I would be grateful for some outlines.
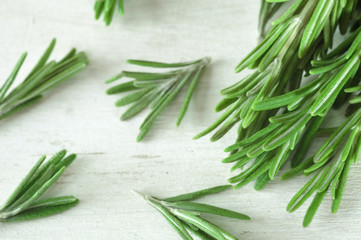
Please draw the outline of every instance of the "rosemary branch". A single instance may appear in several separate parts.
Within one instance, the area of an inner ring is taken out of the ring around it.
[[[27,108],[36,103],[41,99],[44,93],[70,78],[86,68],[88,61],[86,54],[82,52],[77,53],[76,49],[72,49],[65,57],[58,62],[54,60],[48,61],[56,43],[56,39],[53,39],[48,47],[32,70],[24,80],[17,86],[10,91],[12,86],[21,67],[25,60],[27,53],[22,54],[22,55],[8,78],[0,88],[0,120],[4,119],[22,110]]]
[[[123,78],[129,78],[133,80],[119,84],[107,90],[107,94],[117,94],[130,91],[135,91],[119,99],[115,104],[118,107],[132,104],[121,117],[121,120],[126,120],[132,118],[146,108],[149,107],[151,111],[140,126],[140,132],[137,138],[138,142],[142,141],[149,131],[157,118],[185,86],[189,84],[187,93],[177,121],[177,126],[180,125],[184,117],[196,87],[206,67],[210,62],[210,58],[206,57],[195,61],[174,63],[166,63],[138,60],[128,60],[127,62],[131,64],[146,67],[156,68],[173,69],[166,72],[134,72],[124,71],[107,81],[107,84]]]
[[[66,151],[62,150],[45,162],[46,156],[42,156],[33,167],[26,176],[19,184],[14,191],[0,208],[0,222],[8,222],[30,220],[50,216],[65,211],[78,204],[78,199],[72,196],[67,196],[43,199],[39,200],[46,191],[53,186],[53,185],[60,177],[68,166],[75,160],[76,156],[74,153],[66,157]]]

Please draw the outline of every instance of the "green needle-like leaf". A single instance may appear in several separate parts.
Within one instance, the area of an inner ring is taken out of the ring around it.
[[[221,216],[238,219],[243,220],[250,220],[250,217],[246,215],[232,211],[226,209],[220,208],[205,204],[197,203],[193,202],[179,201],[180,202],[170,203],[165,203],[165,205],[176,208],[189,211],[196,212],[203,212]]]
[[[317,193],[307,211],[303,222],[303,226],[306,227],[310,224],[314,216],[317,211],[317,210],[325,196],[327,192],[327,190],[325,190],[325,191]]]
[[[196,87],[199,80],[203,72],[204,68],[204,67],[200,68],[199,68],[195,74],[190,84],[190,86],[187,92],[187,95],[185,99],[182,107],[176,124],[177,124],[178,127],[181,123],[187,110],[191,99]]]
[[[0,103],[2,102],[8,90],[13,83],[23,63],[24,62],[27,55],[27,53],[23,53],[20,58],[13,70],[13,71],[4,84],[0,89]]]
[[[189,193],[176,196],[163,199],[162,200],[167,202],[171,202],[190,201],[195,200],[200,198],[211,194],[215,194],[228,190],[232,188],[232,185],[221,185],[223,186],[218,186],[202,190]]]

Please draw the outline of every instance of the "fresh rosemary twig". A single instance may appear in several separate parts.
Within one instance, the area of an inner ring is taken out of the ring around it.
[[[253,135],[249,137],[237,142],[225,150],[230,151],[238,150],[237,152],[224,159],[225,163],[236,162],[232,170],[241,168],[249,162],[254,161],[252,165],[238,175],[230,179],[230,183],[237,183],[236,187],[241,187],[268,171],[271,179],[275,177],[281,167],[289,157],[292,150],[297,146],[297,150],[293,159],[293,166],[297,166],[302,160],[324,118],[337,99],[337,97],[347,83],[353,81],[360,64],[361,47],[357,47],[361,42],[361,33],[357,33],[351,36],[351,41],[341,49],[339,48],[324,57],[323,60],[311,61],[315,68],[309,72],[320,76],[303,87],[280,96],[265,99],[261,102],[253,104],[252,108],[257,111],[277,109],[278,113],[269,119],[271,123]]]
[[[142,194],[135,191],[133,192],[140,196],[152,206],[160,212],[170,224],[184,240],[191,240],[193,239],[190,232],[201,239],[235,240],[238,239],[224,230],[204,219],[201,215],[201,213],[205,213],[243,220],[250,220],[250,218],[246,215],[229,210],[205,204],[193,202],[192,201],[204,196],[221,192],[230,189],[232,185],[224,185],[198,191],[169,198],[162,199]]]
[[[237,83],[221,91],[224,98],[216,107],[217,112],[227,109],[222,116],[208,128],[196,136],[195,139],[199,138],[211,132],[224,123],[212,137],[211,140],[215,141],[221,138],[239,122],[238,137],[237,142],[253,134],[263,127],[268,124],[268,118],[274,115],[276,111],[256,111],[251,107],[267,98],[273,97],[298,88],[301,82],[303,71],[309,67],[311,59],[315,56],[322,56],[332,46],[333,36],[337,26],[344,24],[342,14],[354,10],[346,8],[344,0],[298,0],[277,20],[273,22],[273,26],[263,41],[246,57],[240,62],[236,68],[236,72],[240,72],[248,68],[255,71]],[[280,2],[278,1],[268,1],[271,2]]]
[[[77,155],[73,154],[65,157],[67,151],[63,150],[56,154],[45,163],[46,156],[42,156],[25,177],[6,201],[0,208],[0,222],[8,222],[30,220],[50,216],[64,211],[74,206],[78,203],[78,199],[72,196],[67,196],[43,199],[39,200],[40,197],[58,180],[65,170],[75,159]]]
[[[76,49],[72,49],[63,59],[57,62],[54,60],[47,62],[56,44],[56,40],[53,39],[48,47],[32,70],[24,80],[17,86],[9,92],[10,88],[13,84],[16,77],[26,57],[27,53],[23,53],[21,57],[8,78],[0,89],[0,120],[8,117],[15,113],[24,109],[39,101],[42,97],[42,94],[58,85],[83,70],[88,64],[87,56],[83,52],[77,53]]]
[[[259,190],[265,186],[269,180],[274,179],[280,169],[293,154],[292,166],[296,167],[285,175],[284,179],[300,174],[305,169],[312,168],[312,158],[302,162],[307,151],[331,107],[338,107],[345,103],[349,95],[342,90],[358,83],[361,75],[360,65],[361,47],[361,29],[352,29],[353,33],[330,53],[326,52],[333,46],[333,36],[338,26],[343,34],[352,27],[354,13],[358,11],[358,0],[345,1],[341,0],[297,0],[291,6],[280,18],[273,23],[273,27],[262,42],[237,66],[236,72],[242,71],[247,68],[256,70],[239,82],[221,91],[225,98],[216,106],[216,111],[226,110],[224,114],[210,127],[194,138],[199,138],[221,126],[211,139],[215,141],[219,139],[238,123],[238,137],[235,143],[225,150],[231,154],[222,161],[228,163],[235,163],[232,170],[241,170],[239,174],[229,179],[230,183],[235,184],[235,188],[239,188],[257,179],[255,189]],[[262,2],[260,26],[268,21],[267,15],[271,13],[271,6],[282,1],[271,0]],[[315,212],[315,206],[321,202],[317,199],[307,216],[304,225],[308,225]],[[307,75],[313,75],[313,80],[301,87],[304,72]],[[358,112],[358,106],[349,107],[349,112]],[[333,156],[325,155],[329,162],[333,162]],[[344,149],[336,144],[332,144],[331,148]],[[361,103],[357,97],[350,101],[356,103]],[[331,136],[337,133],[338,129]]]
[[[188,91],[179,115],[177,122],[177,126],[179,126],[188,108],[191,99],[197,84],[202,75],[205,68],[210,62],[210,58],[206,57],[195,61],[174,63],[166,63],[138,60],[128,60],[127,62],[134,65],[156,68],[171,68],[172,70],[165,72],[134,72],[124,71],[107,81],[109,83],[124,77],[129,78],[134,80],[119,84],[107,90],[107,94],[117,94],[129,91],[135,91],[135,92],[121,98],[114,104],[117,106],[123,106],[132,104],[122,116],[120,120],[126,120],[131,118],[147,107],[151,107],[151,112],[140,126],[140,132],[137,138],[138,143],[144,138],[157,118],[185,86],[189,83]]]
[[[118,4],[118,11],[120,15],[124,15],[124,9],[123,0],[96,0],[95,3],[94,7],[95,15],[96,20],[98,20],[103,12],[103,16],[104,14],[103,20],[108,27],[111,23],[113,18],[114,12],[115,12],[117,7],[117,2]]]

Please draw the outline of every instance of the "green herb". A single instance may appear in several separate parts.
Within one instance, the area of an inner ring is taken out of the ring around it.
[[[306,175],[313,174],[313,176],[299,192],[297,192],[288,205],[287,210],[292,212],[298,209],[312,194],[316,192],[316,194],[306,213],[303,223],[305,227],[310,224],[318,208],[327,192],[330,191],[332,196],[332,212],[336,213],[339,207],[345,187],[348,174],[351,163],[357,163],[361,150],[361,109],[359,109],[342,124],[326,141],[314,156],[312,159],[313,160],[312,165],[307,164],[297,170],[301,172],[303,171]]]
[[[238,239],[229,233],[208,221],[203,218],[202,213],[212,214],[235,219],[246,220],[251,220],[248,216],[240,213],[206,204],[198,203],[192,201],[207,195],[221,192],[231,188],[231,185],[224,185],[199,191],[163,199],[150,196],[134,191],[137,195],[139,195],[152,206],[160,212],[181,237],[182,239],[189,240],[193,239],[190,233],[202,239],[210,239],[225,240]]]
[[[53,186],[54,183],[58,180],[65,170],[75,159],[77,155],[73,154],[66,157],[66,151],[62,150],[45,162],[46,156],[42,156],[25,177],[6,201],[0,208],[0,222],[8,222],[30,220],[50,216],[64,211],[74,206],[78,203],[78,199],[72,196],[67,196],[43,199],[39,200],[46,191]]]
[[[300,88],[303,72],[310,68],[312,58],[324,56],[326,51],[332,46],[332,37],[337,26],[341,25],[341,15],[350,11],[344,4],[337,1],[312,1],[298,0],[277,20],[273,23],[273,27],[262,42],[237,66],[236,71],[242,71],[246,68],[257,69],[252,73],[237,83],[221,91],[225,98],[216,106],[216,111],[227,109],[219,119],[207,129],[194,138],[199,138],[211,132],[224,123],[212,137],[211,141],[216,141],[225,135],[235,124],[239,122],[237,142],[225,150],[231,153],[223,162],[236,162],[232,170],[241,169],[248,163],[253,162],[251,166],[230,180],[238,188],[243,186],[263,175],[268,171],[270,180],[274,178],[300,140],[304,146],[298,149],[308,148],[325,114],[334,102],[336,97],[346,83],[352,78],[359,63],[358,51],[353,47],[345,53],[347,47],[356,46],[357,42],[356,38],[358,33],[353,34],[348,43],[331,53],[327,58],[339,57],[341,60],[329,63],[326,58],[323,62],[313,61],[314,64],[324,64],[323,68],[314,68],[311,74],[321,74],[319,78],[305,87]],[[301,161],[296,158],[294,166]],[[347,54],[346,58],[342,58],[341,54]],[[256,188],[260,189],[262,185],[258,184]],[[342,70],[339,74],[335,75],[338,70]],[[318,19],[324,19],[320,23]]]
[[[262,42],[239,63],[234,71],[238,72],[253,68],[253,72],[235,84],[220,91],[224,98],[216,107],[217,112],[227,109],[216,122],[195,137],[197,139],[213,131],[219,127],[218,131],[210,138],[214,142],[222,137],[238,123],[238,141],[250,136],[268,124],[268,118],[274,116],[277,111],[259,111],[251,107],[265,99],[274,97],[293,90],[299,88],[304,71],[310,67],[310,62],[314,57],[323,56],[332,45],[334,32],[338,26],[349,25],[342,16],[355,8],[346,8],[345,1],[337,0],[298,0],[277,20],[273,22],[273,26]],[[260,19],[269,18],[265,16],[262,9]],[[271,2],[285,2],[283,1],[267,1]],[[263,7],[268,6],[264,2]]]
[[[271,180],[275,178],[288,159],[292,159],[292,170],[282,177],[285,179],[302,174],[304,170],[313,167],[313,158],[304,161],[305,156],[315,137],[320,133],[322,124],[331,108],[342,106],[350,96],[350,92],[360,90],[358,87],[348,88],[359,83],[361,75],[360,65],[361,47],[361,28],[357,29],[354,16],[360,14],[359,2],[355,0],[348,1],[340,0],[297,0],[291,4],[281,17],[273,22],[272,27],[263,40],[236,68],[236,72],[241,72],[248,68],[254,71],[235,84],[220,91],[224,98],[216,107],[216,112],[225,110],[221,117],[208,128],[194,138],[199,138],[217,129],[210,140],[215,141],[222,137],[235,126],[238,125],[238,136],[236,142],[225,150],[231,154],[222,161],[235,164],[231,170],[240,170],[239,174],[229,179],[230,183],[235,184],[235,188],[239,188],[255,180],[255,189],[260,190]],[[261,1],[260,22],[261,33],[265,30],[265,26],[275,13],[280,10],[281,3],[286,1]],[[353,32],[343,42],[333,49],[333,38],[338,27],[344,35],[349,29]],[[307,215],[304,225],[308,225],[324,195],[324,187],[322,192],[316,196],[313,206]],[[360,95],[349,101],[354,105],[348,108],[348,114],[357,113],[361,105],[361,99]],[[333,137],[338,128],[325,131]],[[331,148],[340,149],[348,149],[333,143]],[[324,155],[332,163],[333,155]],[[354,122],[352,130],[358,125]],[[346,152],[343,159],[347,158]],[[313,76],[307,79],[309,75]]]
[[[24,80],[17,86],[10,91],[9,91],[12,86],[21,67],[25,60],[27,53],[22,54],[22,55],[8,78],[0,89],[0,120],[8,117],[34,104],[40,100],[45,92],[55,87],[61,83],[67,80],[84,69],[88,64],[87,56],[83,52],[77,53],[75,49],[72,49],[64,58],[57,62],[53,60],[48,62],[48,60],[55,46],[56,41],[54,38],[48,47],[32,70]]]
[[[269,119],[269,125],[249,137],[237,142],[225,150],[237,152],[222,160],[227,163],[235,163],[232,170],[241,169],[248,163],[253,163],[237,175],[228,180],[232,183],[236,184],[235,188],[239,188],[268,173],[269,178],[273,179],[289,157],[292,151],[295,151],[292,160],[292,166],[297,168],[292,170],[282,178],[285,179],[302,174],[304,169],[312,169],[316,166],[321,167],[332,160],[338,148],[343,149],[340,145],[347,132],[352,128],[354,132],[350,135],[354,137],[347,143],[351,144],[358,132],[357,122],[361,115],[359,109],[352,117],[347,126],[343,125],[334,130],[327,143],[327,147],[323,147],[314,159],[315,165],[309,160],[303,163],[302,161],[317,132],[330,108],[336,103],[339,95],[347,84],[359,79],[356,74],[360,66],[361,42],[361,33],[357,32],[348,38],[349,44],[340,47],[327,55],[321,60],[312,61],[313,68],[310,73],[318,75],[316,79],[298,89],[276,97],[266,99],[253,105],[253,109],[259,111],[277,109],[277,114]],[[293,211],[303,203],[318,188],[310,189],[307,185],[292,201],[288,210]],[[306,216],[304,224],[306,226],[310,223],[324,194],[320,193]],[[343,169],[343,165],[336,165],[331,167],[330,171],[339,172],[339,169]],[[324,179],[320,177],[314,177],[309,182],[320,183]],[[348,158],[349,146],[342,156],[342,163]],[[347,92],[358,91],[358,87],[346,89]],[[319,191],[326,191],[327,181]],[[327,175],[330,179],[335,176]],[[341,131],[344,135],[337,135]],[[260,188],[256,182],[256,189]],[[293,207],[294,202],[299,205]],[[304,196],[302,191],[307,191]],[[303,197],[302,202],[298,197]],[[318,158],[323,159],[320,163]]]
[[[103,20],[108,27],[112,21],[114,13],[118,7],[118,11],[120,15],[123,15],[124,13],[124,9],[123,0],[96,0],[95,3],[94,7],[95,15],[96,20],[98,20],[103,12]],[[118,6],[117,4],[118,2]]]
[[[121,120],[126,120],[132,118],[146,108],[148,107],[152,110],[140,127],[140,132],[137,138],[138,143],[144,138],[151,128],[157,118],[187,84],[189,84],[187,93],[177,121],[177,126],[179,126],[187,110],[197,84],[201,77],[205,68],[210,62],[210,58],[203,58],[195,61],[175,63],[166,63],[138,60],[128,60],[129,64],[147,67],[158,68],[171,68],[172,70],[165,72],[134,72],[124,71],[107,81],[109,83],[124,78],[129,78],[133,80],[115,86],[107,90],[107,94],[117,94],[130,91],[135,91],[119,99],[115,104],[117,106],[123,106],[132,104],[125,113],[121,116]]]

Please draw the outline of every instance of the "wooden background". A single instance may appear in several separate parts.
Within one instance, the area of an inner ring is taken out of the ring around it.
[[[19,80],[25,75],[54,36],[58,39],[55,56],[60,57],[73,46],[88,53],[91,63],[88,69],[46,96],[43,102],[0,124],[0,202],[4,200],[41,154],[50,155],[64,148],[79,155],[77,160],[48,194],[53,196],[73,194],[82,201],[78,206],[60,215],[34,221],[10,224],[0,224],[0,239],[88,239],[129,239],[140,240],[179,239],[176,233],[158,213],[144,202],[133,195],[130,190],[134,189],[158,196],[168,196],[223,184],[230,175],[230,166],[221,163],[224,147],[231,143],[235,137],[231,134],[217,143],[210,143],[207,137],[193,142],[192,137],[210,124],[219,115],[213,112],[214,105],[220,100],[219,90],[239,80],[242,76],[234,74],[233,70],[238,61],[257,44],[257,18],[259,6],[259,0],[181,0],[125,0],[126,15],[122,17],[116,15],[111,26],[106,28],[102,22],[93,20],[93,0],[35,0],[2,0],[0,8],[0,72],[1,82],[5,80],[22,51],[29,50],[29,56],[20,74]],[[307,181],[303,176],[281,184],[278,178],[259,193],[250,185],[238,191],[231,191],[205,198],[204,202],[242,212],[251,216],[253,220],[249,222],[214,217],[210,219],[241,239],[361,239],[361,213],[360,166],[353,166],[339,213],[332,215],[330,211],[330,196],[326,197],[310,227],[303,229],[302,220],[307,204],[294,214],[286,213],[285,207],[292,196]],[[136,144],[135,139],[145,113],[128,122],[120,122],[119,117],[124,110],[113,107],[117,97],[105,95],[106,86],[103,81],[124,69],[132,69],[124,63],[127,58],[134,58],[169,61],[189,60],[211,55],[213,62],[200,83],[181,127],[176,128],[175,123],[182,101],[181,96],[172,104],[158,121],[144,142]],[[335,113],[334,118],[342,119],[342,113]]]

